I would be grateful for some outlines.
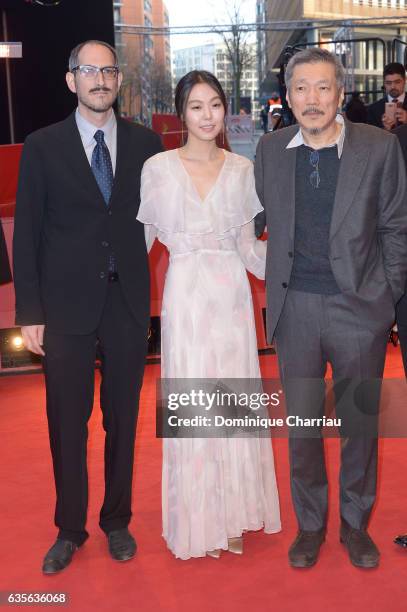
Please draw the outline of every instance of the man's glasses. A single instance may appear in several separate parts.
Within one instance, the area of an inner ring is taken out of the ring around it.
[[[309,160],[311,165],[314,169],[311,173],[309,179],[311,184],[315,189],[319,188],[320,181],[319,166],[319,154],[317,150],[313,150],[310,152],[310,156]]]
[[[78,72],[83,77],[87,79],[95,79],[100,71],[106,80],[112,80],[117,78],[119,71],[118,66],[109,66],[99,67],[91,65],[78,65],[71,70],[72,73]]]

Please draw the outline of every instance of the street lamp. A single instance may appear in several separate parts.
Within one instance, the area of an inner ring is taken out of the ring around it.
[[[6,13],[5,9],[2,10],[2,20],[4,36],[6,40],[4,42],[0,42],[0,58],[5,58],[6,70],[7,98],[8,100],[8,114],[9,118],[10,140],[13,145],[15,142],[13,107],[11,84],[10,65],[9,63],[11,58],[22,58],[22,43],[10,42],[7,41],[8,37]]]

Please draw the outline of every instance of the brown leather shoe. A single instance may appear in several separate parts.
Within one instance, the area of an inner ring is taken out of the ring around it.
[[[320,548],[325,539],[325,528],[318,531],[306,531],[300,530],[290,548],[288,554],[290,565],[293,567],[299,568],[312,567],[317,561]]]
[[[364,568],[373,568],[378,566],[380,557],[380,552],[369,535],[366,530],[358,530],[349,526],[346,522],[342,521],[340,532],[340,540],[347,548],[351,562],[354,566]]]

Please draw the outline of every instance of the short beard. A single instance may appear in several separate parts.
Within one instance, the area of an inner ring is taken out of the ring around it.
[[[309,134],[313,136],[316,136],[320,134],[324,131],[324,128],[319,128],[315,127],[317,128],[302,128]]]
[[[102,113],[106,112],[111,109],[114,102],[112,104],[108,104],[102,107],[97,107],[90,104],[81,100],[81,104],[90,110],[97,113]]]
[[[111,109],[116,100],[117,96],[117,95],[110,101],[106,101],[106,103],[102,106],[98,106],[94,105],[89,101],[86,100],[81,97],[78,96],[78,100],[80,101],[83,106],[92,111],[98,113],[104,113]]]
[[[309,128],[301,125],[301,129],[307,133],[312,136],[317,136],[319,135],[331,127],[331,126],[336,120],[336,115],[333,120],[321,127],[315,127]]]

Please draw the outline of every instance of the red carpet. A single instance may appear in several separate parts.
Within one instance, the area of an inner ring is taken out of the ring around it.
[[[338,440],[328,440],[327,449],[331,501],[328,536],[317,566],[308,570],[293,570],[287,564],[287,549],[295,534],[296,524],[290,501],[286,440],[275,440],[274,447],[284,529],[280,534],[267,536],[260,532],[245,535],[245,553],[241,558],[224,552],[220,560],[208,558],[185,561],[175,560],[167,550],[161,535],[160,492],[161,442],[155,438],[155,380],[159,373],[159,366],[151,365],[146,368],[136,448],[134,494],[134,515],[131,527],[137,539],[139,550],[134,560],[123,564],[116,563],[108,556],[105,537],[98,527],[98,513],[103,494],[103,440],[100,411],[96,402],[90,425],[89,448],[90,501],[88,522],[89,540],[75,556],[72,565],[59,575],[47,578],[40,573],[42,558],[57,534],[53,525],[54,491],[45,415],[43,379],[41,374],[0,377],[0,425],[1,429],[0,502],[2,525],[0,591],[69,593],[69,610],[86,611],[90,610],[187,611],[247,610],[284,612],[295,611],[384,611],[390,608],[397,612],[407,610],[405,583],[407,567],[407,552],[391,543],[394,536],[407,528],[407,440],[389,439],[381,441],[379,495],[370,530],[382,552],[381,566],[373,570],[362,570],[352,567],[338,538],[338,489],[337,484]],[[385,376],[402,377],[402,368],[399,350],[389,347]],[[275,356],[261,357],[263,371],[269,376],[276,375]]]

